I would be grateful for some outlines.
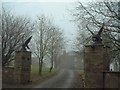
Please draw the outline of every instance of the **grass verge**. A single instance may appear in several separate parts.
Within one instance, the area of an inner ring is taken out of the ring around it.
[[[76,70],[76,71],[78,74],[82,83],[81,82],[83,88],[84,86],[85,88],[85,77],[84,70]]]
[[[81,77],[83,80],[85,78],[84,74],[84,70],[77,70],[77,72]]]
[[[43,68],[42,75],[41,77],[38,73],[39,69],[39,67],[37,66],[31,66],[31,79],[32,83],[36,83],[41,81],[44,80],[44,79],[49,77],[55,74],[57,71],[56,69],[53,69],[51,73],[49,72],[49,68]]]

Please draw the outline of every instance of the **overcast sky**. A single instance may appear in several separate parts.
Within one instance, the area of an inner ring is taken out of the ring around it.
[[[41,16],[39,15],[43,14],[48,17],[48,18],[53,19],[53,23],[58,26],[62,29],[64,34],[66,38],[64,39],[67,41],[69,41],[68,46],[70,46],[66,49],[71,49],[72,43],[74,42],[72,42],[74,39],[76,35],[76,27],[73,22],[69,21],[72,20],[73,17],[70,14],[69,10],[73,9],[73,7],[75,3],[71,2],[3,2],[3,6],[8,9],[10,9],[13,13],[17,15],[21,15],[24,16],[29,17],[34,20],[36,19],[36,16]]]
[[[73,19],[73,18],[70,14],[69,10],[75,9],[74,8],[76,4],[75,3],[79,0],[5,0],[1,2],[4,7],[9,9],[12,10],[13,13],[17,15],[21,15],[24,16],[29,17],[34,20],[35,20],[36,16],[38,16],[42,14],[43,14],[48,17],[52,19],[53,19],[54,24],[58,26],[62,29],[65,36],[66,37],[65,40],[69,41],[68,46],[67,44],[67,49],[70,50],[71,50],[73,46],[73,42],[74,42],[77,31],[76,25],[73,22],[69,21]],[[85,2],[85,0],[84,0],[80,0],[78,1]],[[87,2],[90,1],[96,1],[94,0],[87,0]]]

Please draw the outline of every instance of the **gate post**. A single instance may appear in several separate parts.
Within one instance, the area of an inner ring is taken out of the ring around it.
[[[28,83],[30,80],[31,66],[31,52],[22,50],[20,51],[16,51],[15,54],[15,66],[14,75],[14,79],[15,83],[20,84]]]
[[[85,53],[84,65],[85,63],[84,67],[85,75],[85,87],[88,88],[103,88],[103,71],[108,71],[109,69],[109,51],[108,47],[103,46],[105,45],[99,44],[95,44],[97,45],[86,45],[85,48],[84,55]]]

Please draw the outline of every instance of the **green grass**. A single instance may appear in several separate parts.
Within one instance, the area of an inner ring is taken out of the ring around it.
[[[78,70],[76,71],[80,74],[84,74],[84,70]]]
[[[39,71],[39,67],[37,66],[31,66],[31,81],[34,83],[39,81],[47,77],[48,77],[56,72],[56,70],[54,68],[50,74],[49,69],[50,68],[43,68],[42,71],[42,75],[41,77],[38,73]]]
[[[31,74],[38,74],[39,68],[38,66],[31,66]]]
[[[76,70],[77,72],[81,77],[82,79],[86,78],[84,76],[84,70]]]

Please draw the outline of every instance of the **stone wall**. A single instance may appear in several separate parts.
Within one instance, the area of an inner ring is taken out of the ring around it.
[[[25,51],[17,51],[15,57],[15,73],[14,71],[15,75],[15,79],[14,77],[15,81],[14,79],[15,83],[24,83],[22,84],[27,83],[31,80],[30,79],[31,65],[31,52]]]
[[[6,68],[2,68],[2,83],[15,83],[13,82],[14,80],[14,68],[12,67],[4,67]]]
[[[3,68],[2,73],[3,78],[2,76],[2,82],[4,83],[8,83],[23,84],[28,83],[30,80],[31,66],[31,52],[27,51],[17,51],[15,57],[15,67],[13,68],[7,67],[9,68]]]
[[[103,46],[103,54],[104,60],[103,58],[104,65],[103,63],[104,71],[109,71],[110,59],[110,48],[108,47]]]
[[[104,87],[107,88],[120,88],[120,72],[116,72],[111,71],[107,72],[103,72],[104,78]]]
[[[104,46],[105,45],[88,45],[86,47],[85,45],[85,50],[84,54],[85,52],[84,56],[85,54],[84,62],[85,66],[84,64],[85,78],[85,87],[88,88],[120,88],[120,72],[109,71],[109,61],[110,59],[109,48]]]
[[[101,72],[106,71],[109,69],[108,66],[108,56],[109,58],[108,53],[109,55],[107,47],[104,47],[104,45],[93,45],[95,46],[91,45],[87,45],[86,47],[85,45],[85,52],[84,56],[85,54],[84,58],[85,56],[84,60],[84,64],[85,78],[85,87],[90,88],[102,88],[104,86],[103,83],[103,73]]]

